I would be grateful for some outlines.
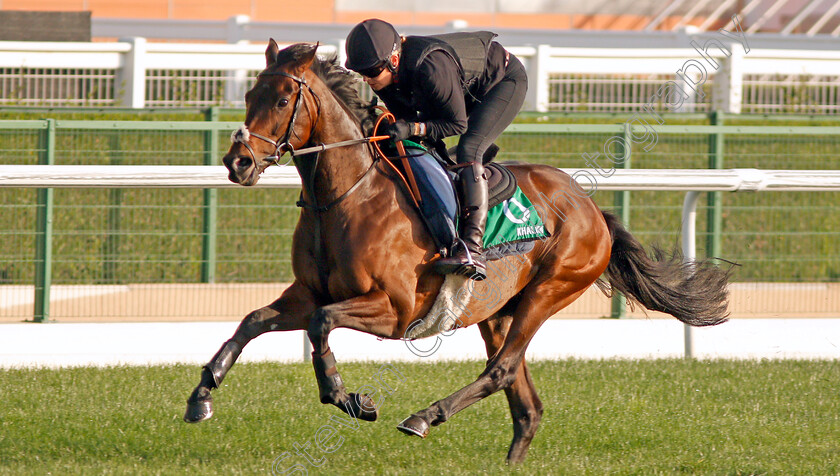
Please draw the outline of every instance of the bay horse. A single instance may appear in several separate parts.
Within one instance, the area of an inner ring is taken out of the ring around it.
[[[405,433],[426,437],[431,426],[439,425],[472,404],[500,390],[505,390],[513,422],[514,436],[506,459],[512,463],[523,461],[544,412],[524,358],[529,343],[545,320],[574,301],[595,282],[608,294],[614,289],[648,309],[666,312],[693,326],[715,325],[727,320],[727,273],[707,261],[684,263],[677,257],[650,256],[613,215],[601,211],[568,174],[547,165],[508,164],[527,197],[551,197],[542,217],[551,237],[537,241],[528,254],[506,257],[489,267],[487,280],[478,282],[456,275],[439,276],[431,270],[436,246],[401,183],[375,154],[368,140],[374,113],[353,88],[354,78],[335,61],[316,58],[317,45],[296,44],[280,50],[272,39],[266,50],[266,67],[246,95],[246,117],[223,161],[231,181],[248,186],[256,184],[262,172],[286,153],[292,155],[302,179],[300,217],[293,235],[292,264],[295,280],[277,300],[248,314],[203,370],[200,382],[189,398],[184,420],[197,423],[213,415],[211,391],[218,387],[247,343],[268,331],[306,330],[313,347],[312,359],[321,403],[329,403],[356,418],[371,421],[377,419],[377,406],[368,395],[346,392],[327,340],[333,328],[350,328],[387,339],[426,337],[445,330],[478,325],[488,356],[485,369],[472,383],[406,418],[397,427]]]

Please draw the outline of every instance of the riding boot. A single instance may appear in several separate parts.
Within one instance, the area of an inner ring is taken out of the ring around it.
[[[486,223],[488,207],[488,187],[483,165],[475,161],[471,167],[465,167],[459,173],[459,181],[461,194],[462,216],[460,230],[460,238],[453,246],[449,257],[438,260],[434,269],[441,274],[461,274],[478,281],[486,278],[486,266],[483,254],[483,237]]]

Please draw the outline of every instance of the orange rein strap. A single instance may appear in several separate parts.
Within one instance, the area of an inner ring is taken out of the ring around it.
[[[386,154],[381,149],[376,141],[373,141],[375,150],[379,157],[395,171],[407,188],[408,194],[418,209],[420,210],[421,196],[412,171],[408,162],[408,157],[401,141],[396,141],[397,149],[399,154],[408,178],[400,171]],[[396,122],[393,114],[387,111],[382,113],[374,126],[374,135],[378,132],[379,127],[383,120],[388,119],[390,123]],[[382,136],[373,136],[376,137],[384,137]]]
[[[340,147],[344,147],[364,143],[373,143],[376,155],[391,167],[397,174],[405,185],[415,206],[420,209],[421,198],[404,146],[400,141],[396,141],[399,157],[402,161],[406,174],[405,176],[381,149],[378,144],[379,141],[390,139],[389,135],[376,135],[382,121],[387,119],[391,122],[395,121],[393,114],[387,111],[381,114],[374,127],[374,135],[369,137],[319,145],[296,150],[287,143],[287,151],[292,158]],[[366,173],[362,175],[356,183],[336,200],[324,206],[314,206],[300,199],[296,204],[298,207],[307,208],[320,212],[326,211],[352,193],[375,166],[377,157],[375,157],[372,166]]]

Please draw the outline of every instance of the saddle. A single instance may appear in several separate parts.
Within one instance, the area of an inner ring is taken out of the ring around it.
[[[485,152],[482,158],[482,162],[485,166],[485,172],[488,183],[488,209],[494,208],[494,206],[511,197],[516,190],[517,184],[515,176],[504,166],[493,161],[500,150],[499,146],[493,143]],[[457,168],[456,163],[450,157],[456,153],[455,147],[444,150],[445,155],[442,159],[449,169]],[[441,148],[434,149],[437,153],[441,153]]]
[[[448,155],[441,157],[440,148],[428,149],[416,143],[404,141],[407,155],[412,159],[408,161],[415,177],[420,196],[418,200],[420,212],[426,226],[432,236],[439,251],[444,255],[449,247],[458,237],[456,224],[458,216],[457,186],[455,182],[457,175],[453,172],[454,164]],[[500,149],[494,143],[484,155],[485,171],[488,181],[488,208],[492,209],[496,205],[510,198],[517,190],[517,181],[512,172],[502,165],[491,162]]]
[[[488,185],[488,209],[491,209],[498,204],[510,198],[516,190],[517,186],[516,178],[510,170],[501,164],[493,162],[494,163],[486,164],[485,171],[487,175]]]

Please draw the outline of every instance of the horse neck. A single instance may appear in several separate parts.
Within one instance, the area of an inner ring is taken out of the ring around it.
[[[315,172],[315,194],[319,204],[323,205],[331,202],[350,189],[371,166],[373,159],[366,144],[360,144],[332,149],[321,152]],[[321,112],[318,126],[314,132],[311,141],[316,144],[329,144],[347,140],[358,139],[363,137],[362,131],[351,113],[341,106],[332,93],[324,88],[324,92],[318,94],[322,97]],[[308,156],[305,160],[312,160]]]

